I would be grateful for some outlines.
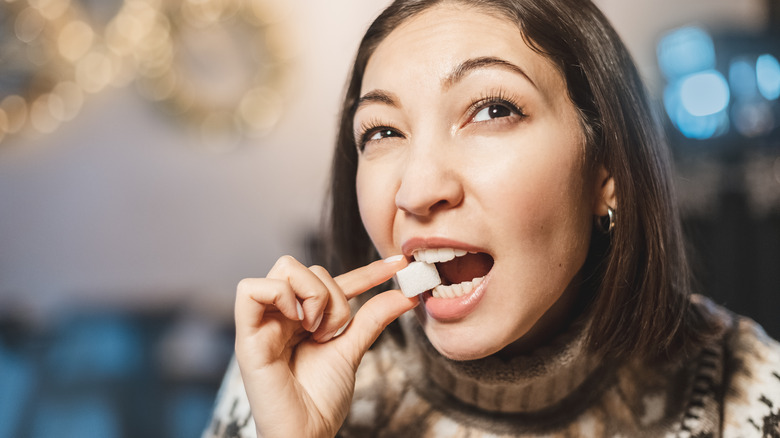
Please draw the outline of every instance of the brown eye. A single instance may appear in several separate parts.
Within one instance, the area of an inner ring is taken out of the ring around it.
[[[506,106],[501,104],[492,104],[485,107],[476,113],[472,119],[473,122],[480,122],[503,117],[508,117],[513,115],[514,111]]]
[[[384,138],[395,137],[402,137],[399,133],[391,129],[385,128],[381,128],[371,133],[367,136],[366,141],[371,141],[380,140]]]
[[[358,137],[358,149],[363,151],[369,143],[380,142],[386,139],[393,138],[403,138],[403,134],[393,128],[386,126],[377,126],[379,127],[369,128],[363,130],[364,133]]]

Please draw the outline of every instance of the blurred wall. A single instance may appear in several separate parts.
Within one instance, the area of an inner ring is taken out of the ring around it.
[[[264,275],[279,255],[289,253],[304,258],[304,237],[317,227],[326,184],[340,96],[352,56],[369,21],[387,2],[383,0],[286,1],[287,42],[295,54],[288,72],[292,86],[284,94],[282,119],[273,131],[262,138],[242,140],[228,148],[214,148],[145,98],[131,85],[88,96],[79,115],[49,135],[26,134],[7,138],[0,144],[0,309],[22,309],[34,318],[65,305],[84,303],[129,306],[193,306],[230,318],[234,285],[243,277]],[[754,29],[765,26],[765,4],[758,0],[599,0],[600,4],[627,42],[649,83],[656,84],[655,43],[663,31],[691,21],[716,28]]]

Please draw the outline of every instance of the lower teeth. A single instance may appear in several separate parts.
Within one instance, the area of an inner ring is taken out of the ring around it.
[[[431,295],[435,298],[456,298],[471,293],[475,287],[477,287],[484,279],[484,277],[480,277],[472,279],[474,280],[451,285],[439,285],[434,288]]]

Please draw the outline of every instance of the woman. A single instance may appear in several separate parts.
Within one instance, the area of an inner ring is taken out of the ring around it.
[[[335,277],[322,267],[309,267],[283,256],[265,278],[242,280],[236,297],[236,365],[229,370],[207,436],[405,436],[780,436],[780,347],[750,321],[730,314],[700,297],[692,297],[670,181],[668,157],[654,128],[639,77],[623,45],[596,6],[581,0],[397,0],[376,19],[361,43],[343,107],[332,181],[332,236],[335,253],[345,274]],[[444,285],[409,300],[396,290],[382,291],[366,301],[362,294],[388,280],[415,257],[436,264]],[[351,322],[348,299],[362,302]]]

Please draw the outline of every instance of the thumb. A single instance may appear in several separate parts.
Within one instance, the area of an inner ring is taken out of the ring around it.
[[[407,298],[398,290],[391,290],[376,295],[366,302],[357,312],[351,323],[341,336],[336,339],[344,348],[343,354],[357,367],[366,352],[376,340],[383,330],[393,321],[406,312],[419,305],[419,297]]]

